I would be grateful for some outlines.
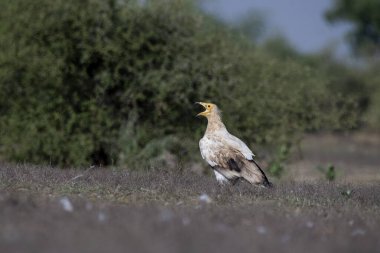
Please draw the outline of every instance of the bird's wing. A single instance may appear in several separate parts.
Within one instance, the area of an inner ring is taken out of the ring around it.
[[[270,184],[264,173],[253,159],[254,155],[246,145],[239,139],[231,135],[232,137],[216,136],[203,137],[199,143],[202,156],[208,163],[212,167],[228,179],[232,180],[241,177],[253,184],[259,184],[268,185]]]
[[[271,186],[271,185],[262,169],[261,169],[252,156],[248,159],[241,151],[233,148],[234,147],[230,147],[219,155],[218,163],[220,163],[222,168],[221,173],[229,179],[233,179],[237,177],[243,178],[252,184],[267,186]]]
[[[223,139],[226,143],[228,145],[242,153],[243,156],[248,160],[253,160],[253,156],[254,158],[255,156],[245,143],[238,138],[231,134],[227,133]]]
[[[240,174],[240,169],[230,157],[235,157],[236,155],[236,150],[229,145],[224,142],[223,139],[218,136],[205,136],[200,140],[199,144],[202,157],[212,168],[221,174],[225,177],[231,180],[240,177],[239,172]],[[237,152],[241,157],[243,159],[245,159],[240,152]]]

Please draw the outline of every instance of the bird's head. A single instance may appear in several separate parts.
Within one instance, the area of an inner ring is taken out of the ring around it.
[[[198,104],[202,106],[205,110],[204,111],[197,114],[197,116],[203,116],[207,118],[208,117],[213,114],[218,114],[218,108],[215,104],[202,102],[196,102],[196,104]]]

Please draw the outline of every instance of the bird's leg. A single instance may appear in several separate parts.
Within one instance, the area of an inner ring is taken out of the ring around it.
[[[231,179],[230,181],[233,186],[234,186],[238,183],[240,178],[234,178],[236,179]]]
[[[235,190],[237,187],[239,194],[239,196],[242,197],[242,193],[240,187],[239,187],[241,179],[242,178],[237,177],[237,178],[230,180],[232,186],[234,186]]]

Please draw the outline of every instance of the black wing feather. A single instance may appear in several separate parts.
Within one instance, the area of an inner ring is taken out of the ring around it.
[[[263,185],[266,187],[271,187],[274,185],[270,182],[269,181],[264,172],[258,164],[253,158],[252,160],[248,160],[252,162],[253,162],[260,171],[262,173],[264,180]]]
[[[232,170],[240,173],[241,171],[241,169],[237,163],[233,158],[230,158],[227,162],[228,165],[231,171]]]

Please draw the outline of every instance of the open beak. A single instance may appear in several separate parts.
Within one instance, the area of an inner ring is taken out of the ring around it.
[[[206,107],[206,103],[201,102],[197,102],[194,104],[198,104],[202,106],[205,110],[204,111],[199,113],[196,115],[197,117],[200,116],[206,116],[207,111],[208,112]]]

